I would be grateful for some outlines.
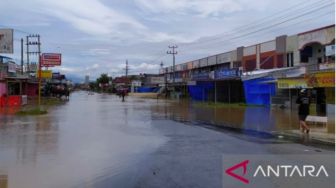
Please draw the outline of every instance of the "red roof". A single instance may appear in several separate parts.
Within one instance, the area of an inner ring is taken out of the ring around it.
[[[125,77],[118,77],[114,79],[113,82],[114,83],[129,83],[130,81],[130,79]]]

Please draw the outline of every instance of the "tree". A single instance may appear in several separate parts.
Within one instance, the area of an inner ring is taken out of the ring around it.
[[[96,82],[99,88],[101,88],[104,92],[108,86],[110,79],[107,74],[101,74],[101,75],[97,80]]]
[[[105,85],[103,84],[108,84],[109,82],[109,78],[107,74],[101,74],[101,76],[97,79],[97,83],[100,84]]]

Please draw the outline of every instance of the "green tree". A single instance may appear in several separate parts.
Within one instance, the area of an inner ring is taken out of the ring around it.
[[[109,78],[107,74],[101,74],[99,78],[97,79],[97,83],[100,84],[108,84],[109,82]]]
[[[101,74],[99,78],[98,77],[96,82],[97,84],[99,89],[102,89],[102,91],[106,91],[106,89],[108,86],[110,79],[107,74]]]

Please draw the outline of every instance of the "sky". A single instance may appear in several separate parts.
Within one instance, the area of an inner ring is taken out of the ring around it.
[[[14,58],[19,64],[20,60],[20,39],[29,34],[37,34],[41,35],[42,52],[51,52],[62,53],[62,66],[53,68],[54,71],[59,71],[75,79],[84,79],[84,75],[89,75],[92,81],[103,72],[113,77],[123,75],[125,71],[125,62],[127,58],[130,67],[129,74],[150,73],[158,73],[161,61],[165,66],[172,66],[172,56],[166,54],[169,45],[177,45],[176,63],[183,63],[216,54],[233,50],[240,46],[246,46],[271,40],[280,35],[290,35],[325,26],[335,24],[335,8],[333,0],[214,0],[61,0],[0,0],[0,28],[14,28],[14,54],[1,54]],[[32,61],[37,61],[32,57]]]

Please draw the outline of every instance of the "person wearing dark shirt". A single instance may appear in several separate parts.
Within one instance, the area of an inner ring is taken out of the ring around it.
[[[300,130],[301,128],[303,133],[304,132],[309,133],[310,129],[306,123],[306,119],[309,114],[310,99],[307,93],[307,91],[306,89],[302,89],[301,91],[300,89],[300,93],[296,101],[297,104],[299,104],[298,113],[300,124]]]

